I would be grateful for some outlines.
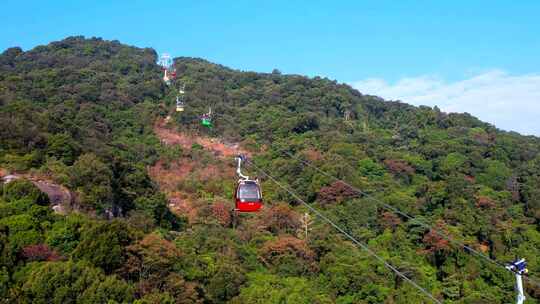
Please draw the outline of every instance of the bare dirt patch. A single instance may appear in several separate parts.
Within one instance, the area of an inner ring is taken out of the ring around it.
[[[168,127],[164,119],[154,124],[154,132],[160,139],[164,143],[168,145],[179,145],[185,148],[191,148],[195,144],[200,144],[203,148],[212,152],[219,157],[233,157],[239,154],[243,154],[250,155],[250,153],[242,148],[237,144],[233,144],[225,143],[218,139],[205,137],[197,136],[183,132],[176,131]]]
[[[179,183],[186,179],[186,178],[193,170],[195,163],[186,158],[182,158],[181,160],[172,162],[165,164],[161,159],[153,166],[148,168],[148,172],[151,178],[156,181],[162,190],[170,191],[174,191],[178,187]]]
[[[192,223],[196,221],[197,215],[197,209],[193,207],[194,203],[193,200],[186,194],[182,192],[176,191],[168,192],[167,195],[169,202],[168,207],[173,213],[186,216],[189,222]]]
[[[187,216],[190,223],[194,221],[196,214],[196,210],[192,207],[192,203],[189,194],[178,190],[179,186],[193,171],[195,163],[187,158],[182,158],[182,159],[166,164],[161,160],[157,162],[154,166],[148,168],[148,174],[159,186],[161,191],[165,193],[169,202],[168,205],[169,209],[174,213],[181,215]]]
[[[186,216],[191,224],[196,221],[198,209],[197,204],[197,199],[190,193],[182,190],[181,184],[185,182],[187,178],[194,178],[203,182],[221,178],[229,180],[234,180],[234,169],[231,161],[231,167],[223,164],[209,164],[202,166],[192,159],[188,157],[182,157],[177,160],[167,163],[163,160],[158,161],[154,166],[148,168],[148,172],[151,178],[158,184],[160,188],[167,196],[170,210],[175,213]],[[240,148],[238,144],[221,142],[221,140],[214,138],[196,136],[190,133],[177,131],[169,127],[166,120],[160,120],[154,126],[154,132],[160,138],[161,142],[167,145],[178,145],[187,150],[192,148],[193,144],[197,144],[221,159],[228,159],[232,161],[233,157],[239,154],[243,154],[250,155],[250,153]]]
[[[176,132],[164,126],[164,124],[156,124],[154,127],[155,134],[159,137],[162,142],[168,145],[179,145],[185,148],[190,148],[196,142],[194,138],[180,132]]]

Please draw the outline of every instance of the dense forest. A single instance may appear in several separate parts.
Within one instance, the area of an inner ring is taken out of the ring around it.
[[[438,108],[418,107],[363,94],[344,84],[323,78],[281,74],[277,69],[269,73],[242,72],[196,58],[178,57],[173,61],[178,77],[168,86],[163,82],[156,52],[96,38],[71,37],[26,51],[13,47],[0,54],[0,174],[22,177],[1,186],[0,211],[0,301],[7,303],[372,303],[431,303],[429,299],[310,211],[292,195],[262,173],[269,173],[311,206],[325,215],[443,303],[512,303],[515,297],[513,274],[455,244],[463,244],[502,264],[523,256],[529,262],[530,279],[524,281],[528,303],[540,303],[540,257],[540,138],[502,131],[467,114],[443,113]],[[236,143],[250,154],[254,166],[245,167],[249,174],[261,178],[265,204],[263,212],[233,217],[234,160],[197,145],[169,145],[154,132],[157,124],[179,134]],[[66,187],[74,196],[61,213],[54,210],[52,199],[33,183],[37,178]],[[178,87],[185,86],[185,112],[173,112]],[[198,118],[212,107],[214,128],[200,127]],[[189,210],[172,208],[175,194],[189,203]],[[449,241],[420,223],[425,223],[451,237]],[[401,214],[385,206],[400,209]]]

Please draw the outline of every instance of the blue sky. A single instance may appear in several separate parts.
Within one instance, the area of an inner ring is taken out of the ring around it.
[[[268,72],[275,68],[287,73],[324,76],[351,84],[363,92],[416,104],[438,105],[444,110],[471,113],[504,129],[540,135],[540,125],[531,120],[540,114],[540,1],[458,1],[265,1],[106,1],[22,1],[3,0],[1,14],[0,49],[17,46],[27,49],[72,35],[97,36],[143,47],[152,47],[161,52],[166,51],[175,56],[197,56],[238,69]]]

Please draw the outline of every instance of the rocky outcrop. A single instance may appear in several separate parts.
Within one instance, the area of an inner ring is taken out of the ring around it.
[[[8,183],[18,179],[24,178],[30,181],[43,192],[48,195],[51,205],[52,209],[57,213],[62,214],[66,214],[69,209],[73,206],[75,196],[70,190],[63,186],[44,179],[29,175],[25,174],[5,174],[7,175],[0,176],[2,183]],[[6,171],[2,171],[3,174]]]

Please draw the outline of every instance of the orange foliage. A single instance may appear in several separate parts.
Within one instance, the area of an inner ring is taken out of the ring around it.
[[[426,252],[431,253],[435,253],[446,252],[451,249],[449,241],[441,236],[441,235],[433,230],[430,230],[423,238],[423,242],[426,247]],[[445,235],[448,235],[448,231],[444,228],[445,223],[440,219],[435,226],[436,230],[441,232]]]
[[[154,278],[157,284],[164,275],[168,273],[171,267],[181,256],[180,250],[172,243],[155,234],[149,234],[135,244],[131,245],[126,248],[127,255],[127,259],[124,265],[118,272],[127,278]],[[153,285],[148,288],[152,289]]]
[[[225,203],[221,202],[217,202],[212,205],[211,210],[212,215],[219,221],[222,226],[227,227],[231,225],[231,213],[230,209]]]
[[[213,178],[215,178],[223,174],[221,169],[219,168],[215,165],[208,165],[204,167],[197,170],[202,181],[207,181]]]
[[[474,176],[466,175],[464,176],[466,177],[464,177],[466,181],[470,183],[474,183],[475,182],[475,178]]]
[[[489,243],[485,242],[482,243],[477,246],[479,251],[480,250],[482,253],[486,253],[488,252],[490,248]]]
[[[299,216],[289,205],[284,203],[279,204],[275,205],[270,208],[265,210],[261,217],[259,224],[260,228],[266,229],[274,233],[293,232],[297,230],[300,226],[300,221]]]
[[[386,229],[387,228],[389,228],[393,230],[400,224],[401,224],[401,219],[396,215],[390,212],[386,212],[382,213],[381,225]]]
[[[307,159],[311,161],[311,162],[316,161],[322,160],[323,158],[322,154],[318,151],[313,149],[307,149],[303,151],[303,153],[307,158]]]
[[[169,292],[170,295],[174,297],[177,304],[192,304],[203,303],[203,300],[199,294],[200,287],[196,283],[190,282],[186,282],[180,274],[174,273],[170,273],[165,279],[164,286],[161,288],[165,291]]]
[[[478,208],[486,209],[490,209],[496,207],[496,202],[491,199],[491,198],[484,196],[479,196],[477,199],[475,206]]]
[[[292,255],[304,260],[310,262],[314,261],[315,257],[315,253],[310,249],[307,246],[305,241],[291,236],[283,236],[275,240],[266,242],[263,246],[260,251],[260,256],[262,260],[268,264],[273,264],[274,260],[278,260],[280,256],[288,255]]]
[[[54,250],[50,248],[44,244],[36,244],[34,245],[28,245],[22,249],[22,255],[29,261],[56,261],[61,259],[61,256]]]
[[[409,165],[406,161],[400,160],[386,159],[383,161],[387,168],[394,174],[400,175],[401,174],[410,175],[415,173],[415,169]]]
[[[336,181],[329,186],[323,187],[319,190],[318,197],[319,201],[323,203],[340,203],[346,200],[357,197],[359,196],[358,192],[353,189],[341,181]]]
[[[473,135],[473,140],[479,144],[483,145],[487,145],[495,143],[496,135],[492,133],[478,133]]]

